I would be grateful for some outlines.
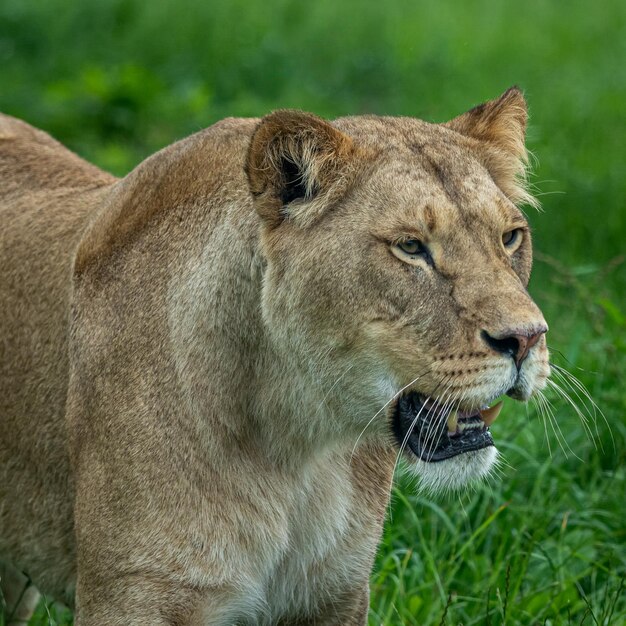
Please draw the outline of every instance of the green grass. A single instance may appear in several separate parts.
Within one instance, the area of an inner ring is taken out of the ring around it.
[[[172,0],[109,0],[75,3],[64,0],[4,0],[0,6],[0,109],[48,130],[85,157],[120,175],[154,150],[228,115],[261,115],[277,107],[300,107],[329,117],[365,112],[416,116],[441,122],[517,83],[525,89],[532,109],[528,143],[537,160],[533,181],[545,212],[530,214],[537,253],[531,290],[548,319],[554,359],[584,382],[605,416],[598,416],[593,443],[571,406],[553,396],[554,417],[563,434],[558,436],[533,408],[509,403],[493,429],[506,463],[497,477],[472,492],[454,497],[421,496],[408,478],[399,479],[372,581],[371,624],[488,624],[617,625],[626,623],[626,595],[623,584],[626,567],[626,395],[622,378],[626,363],[626,208],[626,123],[626,3],[620,0],[592,3],[537,0],[515,3],[390,0],[386,2],[321,0],[311,3],[220,0],[183,4]],[[43,608],[31,624],[65,624],[71,618]]]

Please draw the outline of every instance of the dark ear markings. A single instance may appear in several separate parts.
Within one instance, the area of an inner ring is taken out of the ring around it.
[[[303,199],[307,196],[307,191],[305,183],[304,174],[293,160],[286,157],[282,157],[281,162],[281,168],[283,176],[283,187],[281,193],[281,200],[284,206],[296,200]]]
[[[351,139],[332,125],[319,117],[299,111],[281,110],[270,114],[262,119],[252,135],[244,168],[257,211],[269,226],[278,226],[289,214],[301,224],[310,223],[324,212],[326,199],[329,205],[346,185],[346,173],[353,158],[354,149]],[[311,206],[298,206],[310,202]]]

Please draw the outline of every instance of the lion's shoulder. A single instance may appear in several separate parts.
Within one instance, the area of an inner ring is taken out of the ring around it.
[[[246,211],[250,202],[248,186],[244,171],[244,161],[250,137],[259,120],[251,118],[228,118],[166,147],[143,161],[126,176],[113,185],[103,203],[103,207],[84,235],[76,255],[75,269],[79,274],[92,262],[104,263],[115,250],[127,249],[131,242],[149,227],[165,221],[171,222],[171,230],[179,230],[183,222],[188,224],[195,219],[198,229],[210,228],[227,211]]]

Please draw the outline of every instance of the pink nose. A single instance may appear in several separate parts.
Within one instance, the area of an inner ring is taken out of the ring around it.
[[[531,349],[540,339],[547,330],[545,324],[527,331],[509,330],[502,333],[497,337],[494,337],[484,330],[481,333],[483,340],[495,351],[501,354],[508,355],[513,358],[518,370]]]

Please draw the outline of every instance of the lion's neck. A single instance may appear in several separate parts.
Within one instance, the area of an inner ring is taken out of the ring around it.
[[[275,464],[303,463],[337,446],[347,447],[356,437],[337,426],[346,420],[335,419],[319,382],[301,372],[297,363],[280,356],[266,333],[260,310],[262,267],[259,257],[248,252],[256,247],[252,241],[241,241],[243,229],[225,226],[219,236],[230,241],[229,253],[217,252],[214,245],[207,245],[200,255],[186,260],[181,275],[177,276],[170,290],[169,321],[179,386],[188,417],[198,437],[214,453],[251,454],[264,455]]]

